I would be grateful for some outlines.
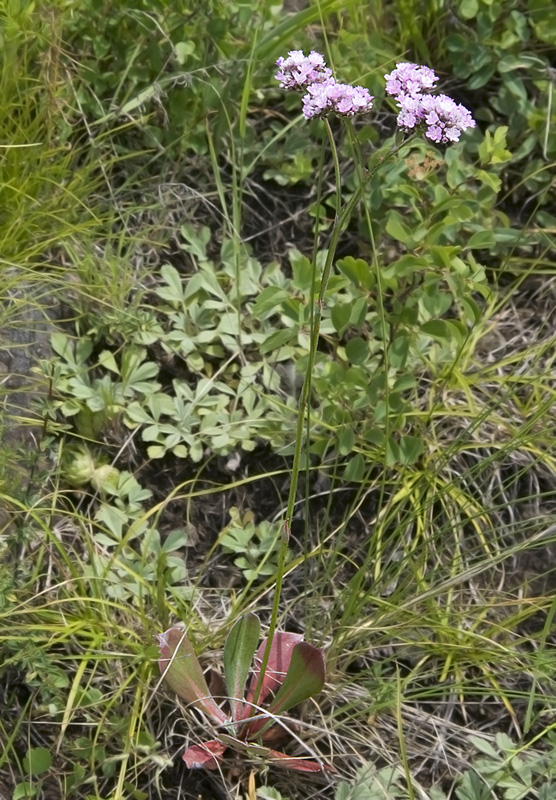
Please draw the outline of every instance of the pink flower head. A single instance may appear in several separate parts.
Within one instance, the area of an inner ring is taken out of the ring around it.
[[[307,56],[300,50],[288,52],[288,58],[280,57],[276,63],[279,69],[275,76],[280,83],[280,87],[288,91],[305,90],[309,85],[322,83],[331,77],[332,71],[327,67],[323,55],[313,51]]]
[[[397,100],[400,110],[397,122],[399,127],[406,131],[413,129],[421,124],[426,126],[425,135],[433,141],[443,143],[459,141],[462,132],[469,128],[473,128],[476,124],[469,110],[446,95],[422,95],[415,97],[400,95]]]
[[[323,82],[307,86],[307,93],[303,98],[303,113],[306,118],[321,117],[329,113],[335,113],[339,115],[350,117],[360,113],[364,113],[371,110],[373,97],[366,88],[336,82],[334,78],[330,77]]]
[[[396,65],[396,68],[389,74],[385,74],[386,82],[386,92],[390,95],[396,96],[405,95],[415,96],[432,89],[438,78],[432,69],[426,66],[422,66],[407,62],[403,62]]]

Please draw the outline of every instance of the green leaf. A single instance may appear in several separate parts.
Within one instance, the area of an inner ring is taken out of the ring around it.
[[[266,338],[259,348],[261,354],[267,353],[277,349],[290,342],[296,338],[296,331],[291,329],[283,329],[281,330],[275,331]]]
[[[344,471],[344,479],[348,482],[359,482],[363,480],[365,468],[365,463],[362,455],[359,453],[350,459]]]
[[[231,706],[233,720],[240,720],[241,714],[245,685],[257,646],[260,634],[260,623],[258,617],[252,613],[247,613],[237,621],[231,630],[225,643],[223,659],[224,665],[224,673]]]
[[[284,680],[269,708],[270,714],[281,714],[304,700],[317,694],[321,691],[324,685],[325,673],[324,659],[321,650],[306,642],[299,642],[293,649],[290,665]]]
[[[469,249],[490,249],[495,245],[496,241],[493,231],[484,230],[483,231],[479,231],[471,236],[467,243],[466,248]]]
[[[159,635],[160,657],[158,662],[161,673],[168,684],[179,696],[195,707],[201,710],[210,717],[218,724],[223,724],[229,721],[227,717],[211,696],[193,646],[183,630],[174,627]]]
[[[186,42],[181,41],[175,44],[174,48],[177,60],[182,67],[188,56],[192,55],[195,51],[195,43],[190,41]]]
[[[470,736],[469,739],[472,744],[482,753],[491,757],[494,759],[500,759],[500,754],[493,746],[490,742],[485,739],[481,737],[475,736]]]
[[[361,285],[367,289],[371,288],[373,281],[372,271],[370,265],[364,260],[360,258],[353,258],[351,255],[337,261],[336,265],[345,276],[356,285]]]
[[[391,211],[388,216],[388,221],[386,225],[386,230],[390,237],[401,242],[408,247],[410,247],[413,241],[413,237],[412,232],[409,228],[403,221],[401,215],[395,211]]]
[[[181,277],[178,271],[172,265],[163,265],[160,270],[160,274],[166,283],[168,287],[160,287],[155,290],[158,295],[164,299],[170,300],[178,303],[182,301],[183,297],[183,287]]]
[[[352,303],[339,303],[331,308],[331,320],[334,328],[341,336],[350,322],[352,307]]]
[[[258,318],[266,312],[278,307],[282,301],[287,300],[289,296],[287,292],[281,287],[273,285],[274,286],[269,286],[262,290],[253,305],[251,313],[253,317]]]
[[[460,800],[489,800],[492,796],[489,786],[485,784],[483,780],[475,772],[469,771],[464,774],[460,785],[456,790],[456,797]]]
[[[206,250],[206,246],[210,239],[211,234],[209,228],[205,226],[197,231],[190,223],[185,223],[180,229],[182,236],[187,240],[188,244],[182,244],[181,247],[194,256],[200,261],[205,261],[207,257]]]
[[[408,465],[415,463],[422,453],[424,448],[422,442],[419,438],[408,435],[406,436],[402,436],[399,442],[399,446],[400,460],[403,464]]]
[[[421,332],[433,338],[441,341],[454,340],[458,341],[460,337],[454,326],[445,320],[436,319],[425,322],[421,326]]]
[[[22,800],[22,798],[32,798],[36,796],[40,788],[39,784],[27,782],[19,782],[14,788],[12,796],[12,800]]]
[[[474,18],[477,14],[479,8],[479,4],[478,0],[460,0],[459,7],[459,12],[464,19],[470,19]]]
[[[354,337],[348,341],[345,348],[347,357],[352,364],[363,364],[367,359],[369,355],[369,346],[367,341],[360,337]]]
[[[52,757],[49,749],[41,747],[29,749],[26,756],[23,759],[23,765],[26,772],[31,775],[39,775],[49,770],[52,764]]]
[[[355,435],[353,429],[348,426],[344,426],[341,431],[338,437],[338,450],[341,456],[349,455],[352,451],[355,443]]]
[[[350,324],[355,327],[359,327],[363,324],[368,308],[368,299],[365,295],[356,299],[351,306]]]
[[[317,274],[310,259],[295,250],[290,252],[290,259],[293,275],[292,285],[296,288],[302,291],[306,291],[310,289],[313,278]]]
[[[120,371],[114,356],[113,353],[107,350],[103,350],[100,354],[98,358],[98,365],[119,375]]]
[[[409,337],[405,332],[401,332],[396,335],[396,337],[388,349],[388,351],[390,366],[398,369],[403,367],[406,363],[409,352],[410,342]]]

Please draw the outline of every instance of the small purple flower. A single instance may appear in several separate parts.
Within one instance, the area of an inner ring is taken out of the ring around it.
[[[306,89],[312,84],[319,84],[329,79],[332,75],[332,71],[327,67],[323,55],[313,51],[307,56],[300,50],[288,52],[288,58],[280,57],[276,63],[279,69],[275,76],[280,82],[280,87],[288,91],[300,91]]]
[[[462,132],[469,128],[473,128],[476,124],[469,110],[446,95],[422,95],[414,97],[400,95],[397,100],[400,110],[397,121],[400,128],[408,131],[422,124],[426,126],[425,135],[433,141],[443,143],[459,141]]]
[[[336,82],[334,78],[329,78],[325,81],[307,86],[307,93],[303,98],[303,113],[306,118],[321,117],[329,113],[334,113],[349,117],[359,113],[364,113],[371,110],[373,97],[365,87],[353,86]]]
[[[386,92],[390,95],[398,96],[403,95],[415,96],[432,89],[438,78],[432,69],[428,67],[406,62],[396,64],[396,68],[389,74],[385,74],[386,82]]]

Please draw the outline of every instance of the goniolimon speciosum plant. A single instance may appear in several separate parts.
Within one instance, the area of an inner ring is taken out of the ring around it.
[[[224,651],[224,668],[229,696],[223,700],[230,707],[228,712],[210,694],[192,645],[180,628],[172,628],[160,636],[160,669],[167,682],[185,700],[203,711],[217,726],[216,738],[188,748],[182,757],[189,767],[218,768],[228,747],[252,756],[262,756],[290,768],[307,771],[330,769],[320,762],[293,758],[265,746],[281,738],[288,726],[278,715],[320,691],[324,683],[324,663],[322,651],[303,641],[301,635],[276,631],[280,598],[297,489],[303,438],[312,374],[316,355],[325,296],[340,235],[345,229],[369,182],[381,166],[421,133],[435,143],[458,142],[462,132],[476,125],[469,111],[446,95],[432,93],[437,77],[429,67],[402,62],[386,77],[386,91],[399,106],[397,124],[401,135],[370,171],[359,163],[360,184],[347,202],[343,204],[340,164],[333,134],[328,117],[332,115],[344,118],[349,127],[351,117],[371,111],[374,99],[366,88],[340,83],[334,78],[322,55],[313,51],[306,57],[302,51],[290,51],[287,58],[278,58],[276,78],[285,91],[305,91],[302,102],[305,119],[322,119],[328,135],[335,172],[336,188],[335,218],[312,317],[309,356],[299,404],[294,455],[287,508],[283,524],[274,597],[268,635],[257,650],[252,674],[244,696],[250,666],[259,638],[259,619],[252,613],[242,617],[230,632]],[[351,140],[357,144],[356,132],[350,128]]]

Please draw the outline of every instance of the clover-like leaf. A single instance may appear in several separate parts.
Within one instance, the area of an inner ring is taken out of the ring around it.
[[[205,680],[202,669],[193,648],[184,631],[178,628],[172,628],[159,635],[160,653],[159,664],[160,670],[167,683],[179,696],[205,713],[217,724],[223,724],[229,721],[227,716],[217,704],[211,695]]]
[[[236,622],[229,634],[226,641],[223,658],[224,664],[224,673],[231,706],[231,716],[236,722],[242,718],[243,696],[247,678],[260,635],[260,623],[258,617],[252,613],[247,613]]]

